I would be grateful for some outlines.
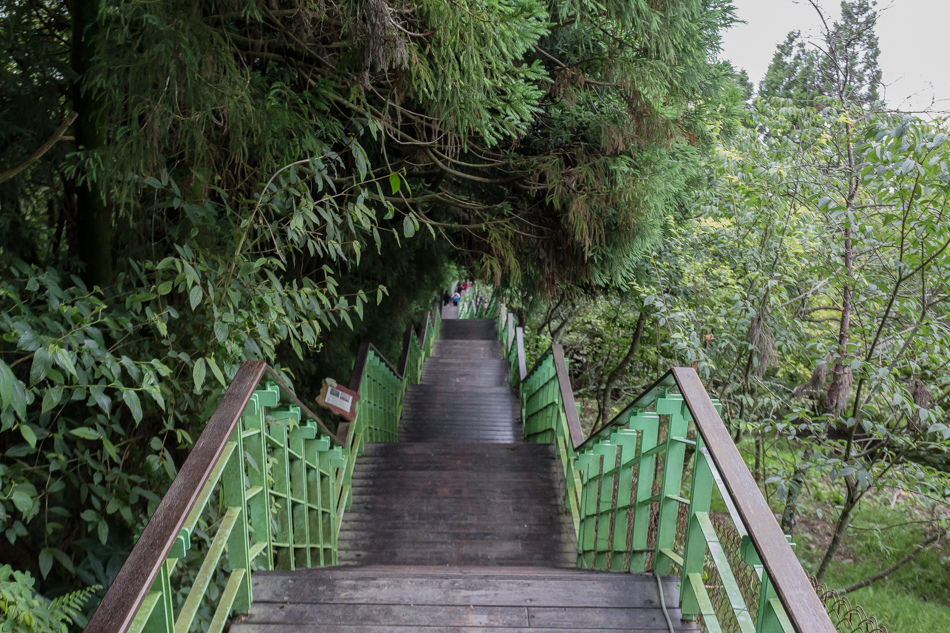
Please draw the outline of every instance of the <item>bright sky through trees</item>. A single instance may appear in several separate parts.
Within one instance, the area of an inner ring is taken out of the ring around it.
[[[884,77],[885,88],[882,93],[889,107],[914,111],[932,108],[938,111],[950,111],[950,71],[946,63],[946,30],[950,20],[950,3],[937,0],[879,0],[878,7],[880,15],[877,30],[881,52],[880,63]],[[800,30],[809,42],[819,42],[821,23],[816,12],[807,0],[734,0],[739,18],[748,23],[737,25],[724,34],[722,58],[732,61],[737,68],[745,68],[756,87],[764,75],[777,46],[791,30]],[[840,16],[840,2],[822,0],[818,3],[824,10],[829,23]]]

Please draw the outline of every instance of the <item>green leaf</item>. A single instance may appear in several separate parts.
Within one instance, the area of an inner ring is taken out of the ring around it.
[[[53,555],[48,547],[41,550],[39,557],[39,566],[41,575],[45,579],[48,575],[52,567],[53,561]]]
[[[53,358],[57,365],[66,371],[66,372],[74,377],[78,378],[74,363],[69,353],[64,349],[58,348],[53,351]]]
[[[34,501],[34,494],[31,494],[27,486],[19,485],[14,488],[14,489],[11,495],[11,499],[14,505],[21,513],[25,514],[32,508]]]
[[[192,288],[189,294],[190,306],[193,311],[200,303],[203,297],[203,293],[200,286],[196,284]]]
[[[15,376],[10,368],[4,361],[0,360],[0,408],[6,409],[11,406],[21,419],[26,418],[26,395],[22,384]]]
[[[47,348],[41,347],[34,352],[33,360],[30,373],[30,383],[34,384],[46,378],[47,374],[52,366],[52,361]]]
[[[26,441],[28,442],[32,449],[36,447],[37,437],[31,427],[25,424],[20,424],[20,430],[21,434]]]
[[[137,422],[141,422],[143,415],[143,413],[139,397],[136,391],[130,389],[126,389],[122,393],[123,400],[130,410],[136,423]]]
[[[114,461],[118,462],[119,459],[116,447],[107,438],[103,437],[101,439],[105,450]]]
[[[368,161],[365,152],[361,146],[354,141],[351,144],[354,160],[356,164],[360,180],[365,180],[368,169]]]
[[[221,321],[216,321],[214,325],[214,333],[216,338],[218,342],[223,342],[227,339],[229,331],[227,324]]]
[[[389,177],[389,181],[391,186],[392,192],[394,194],[398,193],[401,183],[401,179],[397,173],[391,173]]]
[[[403,233],[406,238],[411,238],[414,234],[416,230],[416,226],[410,215],[405,215],[403,222]]]
[[[173,287],[173,281],[165,281],[158,286],[157,291],[158,295],[162,296],[170,293]]]
[[[111,407],[111,400],[105,393],[103,388],[98,386],[91,386],[89,389],[92,396],[97,405],[102,409],[104,413],[108,415]]]
[[[223,374],[213,357],[207,357],[208,366],[209,366],[213,374],[222,386],[227,386],[227,382]]]
[[[63,393],[62,387],[58,386],[46,390],[43,397],[41,407],[41,412],[44,413],[50,411],[60,403]]]
[[[194,392],[199,394],[206,376],[206,364],[204,358],[200,358],[194,363],[193,370]]]
[[[61,549],[57,548],[50,548],[50,552],[61,565],[70,573],[74,573],[74,566],[72,562],[69,558]]]
[[[86,427],[78,427],[80,428],[70,429],[70,434],[74,435],[83,439],[90,440],[97,440],[101,437],[98,431],[92,428]]]
[[[98,522],[97,528],[97,532],[100,541],[104,546],[107,542],[109,532],[108,523],[103,519]]]

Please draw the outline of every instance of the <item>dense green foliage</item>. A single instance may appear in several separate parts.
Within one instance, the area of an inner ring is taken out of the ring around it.
[[[750,467],[782,514],[782,528],[793,534],[802,515],[814,527],[815,496],[835,499],[821,520],[831,535],[803,554],[819,579],[826,576],[864,501],[894,490],[924,507],[919,523],[926,548],[890,551],[890,563],[941,544],[950,519],[950,430],[944,413],[948,396],[950,240],[946,215],[950,198],[950,149],[947,121],[930,121],[879,111],[875,87],[879,81],[873,3],[844,2],[842,22],[828,26],[822,53],[805,48],[795,36],[781,46],[760,90],[771,98],[753,101],[740,128],[721,134],[719,147],[708,157],[709,185],[693,192],[690,219],[671,225],[669,238],[642,262],[630,287],[603,297],[568,295],[539,307],[524,300],[534,328],[567,346],[576,387],[592,420],[602,423],[670,365],[695,365],[723,406],[724,419],[750,458]],[[946,554],[930,556],[946,574]]]

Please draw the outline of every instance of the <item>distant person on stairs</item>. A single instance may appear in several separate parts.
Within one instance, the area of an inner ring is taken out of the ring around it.
[[[457,307],[459,305],[460,297],[460,293],[456,291],[452,296],[453,306]]]

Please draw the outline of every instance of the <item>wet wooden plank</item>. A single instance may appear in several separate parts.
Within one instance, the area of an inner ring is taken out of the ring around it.
[[[467,605],[463,606],[428,605],[390,605],[368,604],[351,605],[329,604],[265,603],[254,609],[247,619],[246,623],[266,623],[328,625],[371,625],[385,623],[402,626],[499,627],[525,627],[530,625],[530,614],[522,607],[495,607]]]
[[[369,603],[466,606],[470,605],[569,608],[653,608],[659,606],[657,588],[652,576],[630,575],[622,580],[612,578],[583,581],[556,579],[527,582],[521,579],[494,578],[489,582],[476,575],[447,578],[432,577],[338,578],[267,575],[258,572],[253,577],[255,602],[273,602],[359,604]],[[678,592],[673,582],[668,582],[664,588],[667,604],[678,603]]]

